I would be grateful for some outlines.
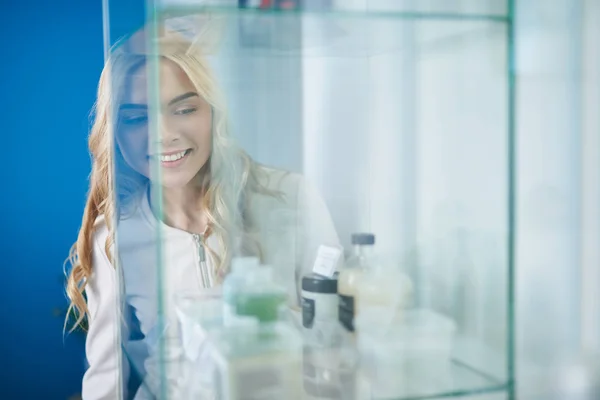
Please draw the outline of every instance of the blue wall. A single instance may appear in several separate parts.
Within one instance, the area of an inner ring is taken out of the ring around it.
[[[95,97],[95,90],[103,62],[101,1],[97,0],[28,0],[0,2],[0,112],[1,120],[0,137],[3,166],[0,170],[0,265],[5,272],[0,288],[0,312],[1,324],[0,357],[2,364],[0,375],[0,399],[66,399],[79,391],[84,365],[83,340],[76,336],[67,337],[63,343],[62,320],[53,315],[53,309],[66,305],[61,277],[62,265],[71,244],[76,238],[84,203],[90,164],[87,148],[88,116]]]

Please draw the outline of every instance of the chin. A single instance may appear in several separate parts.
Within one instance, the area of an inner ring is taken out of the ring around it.
[[[163,188],[168,189],[180,189],[185,187],[189,185],[192,179],[175,178],[165,177],[163,175],[163,177],[160,182],[160,184]]]

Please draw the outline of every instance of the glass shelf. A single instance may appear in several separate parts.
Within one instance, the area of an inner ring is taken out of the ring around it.
[[[503,373],[498,362],[502,357],[489,349],[478,348],[476,343],[463,337],[456,337],[454,345],[454,354],[448,367],[442,374],[426,375],[420,379],[414,375],[408,376],[401,374],[396,374],[395,379],[403,385],[402,396],[393,396],[379,395],[375,389],[370,397],[366,398],[405,400],[435,399],[466,396],[478,394],[497,393],[507,392],[507,383],[502,379]],[[487,354],[488,359],[483,361],[480,354]],[[392,379],[393,371],[385,374]],[[489,359],[495,360],[490,364]],[[496,374],[490,373],[495,369]],[[469,360],[469,356],[474,357]]]
[[[153,3],[155,9],[162,12],[166,10],[176,10],[188,14],[190,10],[215,11],[235,14],[248,11],[271,14],[293,13],[306,14],[311,13],[330,14],[340,18],[346,15],[359,15],[363,17],[406,18],[410,19],[421,18],[427,18],[474,19],[488,19],[507,20],[509,16],[509,2],[500,0],[466,0],[428,0],[424,1],[404,0],[325,0],[311,0],[295,1],[293,6],[285,7],[277,7],[277,1],[262,2],[249,0],[245,8],[239,8],[237,0],[160,0]],[[261,7],[260,3],[269,3],[268,7]]]
[[[400,397],[394,397],[395,400],[420,400],[446,398],[501,392],[506,390],[506,384],[500,382],[492,377],[485,375],[481,371],[475,370],[459,361],[453,360],[447,378],[446,382],[441,383],[434,378],[428,383],[423,383],[419,389],[415,389],[413,393]],[[439,389],[435,390],[427,389],[427,385],[432,381]]]
[[[475,41],[489,40],[489,36],[506,37],[506,18],[481,17],[457,18],[450,16],[424,14],[418,18],[410,14],[389,15],[384,13],[371,15],[356,12],[338,13],[280,11],[268,12],[252,9],[243,9],[236,12],[227,9],[210,7],[202,11],[190,8],[166,11],[171,16],[168,24],[185,35],[195,36],[199,27],[212,36],[211,48],[218,49],[220,57],[233,57],[255,56],[287,58],[307,58],[366,57],[407,51],[407,46],[418,46],[422,52],[435,51],[436,47],[444,46],[443,41]]]

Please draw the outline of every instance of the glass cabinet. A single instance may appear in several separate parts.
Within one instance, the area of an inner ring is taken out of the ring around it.
[[[423,399],[495,393],[513,399],[513,162],[512,2],[505,0],[158,0],[138,3],[104,0],[106,64],[95,118],[103,118],[109,131],[114,211],[109,217],[113,227],[119,287],[121,376],[126,398],[221,399]]]

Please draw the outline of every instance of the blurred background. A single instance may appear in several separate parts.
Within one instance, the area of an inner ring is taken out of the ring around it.
[[[519,399],[600,399],[600,245],[600,45],[600,2],[596,0],[517,0],[515,33],[517,90],[516,99],[517,253],[516,257],[517,321],[517,380]],[[86,193],[90,162],[87,150],[88,119],[103,62],[102,7],[101,1],[35,0],[27,2],[2,1],[0,12],[0,39],[2,48],[0,109],[2,114],[5,168],[0,172],[4,189],[0,198],[0,264],[7,273],[0,289],[2,316],[0,397],[8,399],[66,399],[79,393],[84,366],[83,336],[76,334],[63,337],[63,314],[66,304],[63,286],[63,263],[77,235]],[[144,1],[126,0],[111,21],[111,35],[117,37],[139,27],[143,23]],[[300,155],[279,154],[269,161],[275,164],[303,162]],[[304,87],[303,91],[319,97],[315,87]],[[262,157],[260,148],[249,149],[258,158]],[[430,79],[440,79],[434,70],[429,70]]]
[[[0,291],[2,330],[0,350],[3,365],[0,374],[0,397],[7,399],[31,399],[36,398],[63,399],[80,392],[80,382],[84,369],[83,337],[73,336],[63,339],[61,313],[66,304],[63,286],[63,263],[77,234],[86,193],[90,162],[86,149],[89,112],[94,100],[96,84],[103,64],[102,37],[102,10],[100,1],[52,1],[37,0],[32,2],[2,1],[0,6],[1,80],[0,108],[3,122],[2,135],[7,164],[0,172],[4,184],[0,204],[1,265],[6,274]]]

